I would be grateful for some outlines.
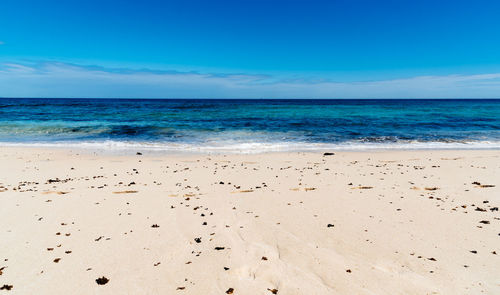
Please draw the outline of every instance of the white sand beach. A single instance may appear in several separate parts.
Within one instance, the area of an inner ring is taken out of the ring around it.
[[[321,153],[273,153],[249,155],[164,155],[144,153],[140,155],[114,155],[75,150],[20,148],[0,148],[0,294],[362,294],[500,294],[500,152],[493,150],[340,152],[326,156]]]

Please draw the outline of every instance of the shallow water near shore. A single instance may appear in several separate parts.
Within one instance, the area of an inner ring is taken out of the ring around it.
[[[8,146],[74,147],[96,149],[127,150],[142,149],[154,151],[179,152],[243,152],[247,153],[281,151],[350,150],[387,149],[500,149],[500,100],[471,99],[467,100],[380,100],[274,100],[178,99],[155,100],[149,99],[18,99],[2,98],[0,102],[0,145]]]

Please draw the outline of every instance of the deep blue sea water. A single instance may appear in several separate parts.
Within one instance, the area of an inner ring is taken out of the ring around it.
[[[143,99],[35,99],[1,98],[0,103],[0,145],[26,145],[82,147],[112,149],[146,149],[172,151],[204,151],[245,152],[330,149],[344,149],[351,150],[377,148],[500,148],[500,100],[409,100],[405,99],[397,100],[281,100],[169,99],[165,100]]]

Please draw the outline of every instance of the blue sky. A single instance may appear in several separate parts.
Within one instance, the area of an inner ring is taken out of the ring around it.
[[[500,97],[500,1],[363,1],[359,0],[331,1],[275,1],[271,0],[233,1],[51,1],[1,0],[0,5],[0,96],[61,97],[156,97],[284,98],[429,97]]]

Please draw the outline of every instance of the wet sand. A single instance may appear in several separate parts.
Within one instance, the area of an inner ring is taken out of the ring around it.
[[[319,153],[278,153],[247,155],[161,155],[144,152],[140,155],[119,155],[52,149],[0,148],[0,294],[500,294],[500,151],[396,151]]]

